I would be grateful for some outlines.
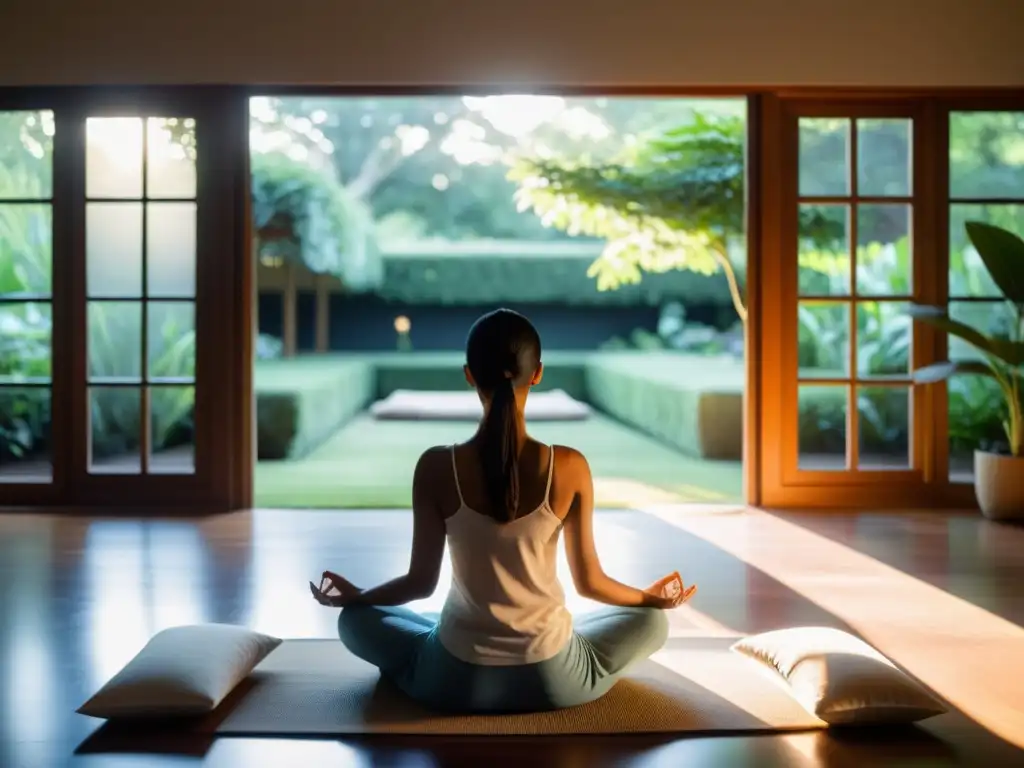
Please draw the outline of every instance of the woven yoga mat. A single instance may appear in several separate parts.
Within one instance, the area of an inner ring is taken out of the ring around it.
[[[732,638],[689,638],[670,641],[670,648],[637,667],[600,700],[584,706],[549,713],[478,716],[451,716],[432,713],[416,705],[387,683],[380,682],[377,670],[350,655],[338,641],[304,640],[286,641],[260,664],[244,686],[205,727],[223,736],[326,736],[350,734],[536,735],[678,732],[756,732],[823,728],[825,724],[804,710],[777,679],[757,663],[728,650]]]

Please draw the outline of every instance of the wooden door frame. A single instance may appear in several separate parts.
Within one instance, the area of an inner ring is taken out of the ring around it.
[[[814,114],[859,117],[901,112],[914,114],[914,188],[913,257],[914,301],[944,305],[948,299],[949,242],[948,129],[950,114],[955,111],[1024,111],[1024,90],[925,91],[818,91],[810,94],[799,89],[764,97],[762,188],[761,292],[761,361],[762,367],[760,415],[761,453],[761,503],[768,508],[972,508],[976,506],[972,485],[950,482],[948,473],[947,402],[945,386],[913,386],[913,408],[925,417],[915,419],[916,458],[919,473],[866,472],[856,481],[838,479],[823,483],[821,477],[807,476],[805,482],[794,482],[790,465],[795,457],[795,379],[788,383],[787,377],[795,372],[795,349],[788,341],[793,320],[788,315],[796,299],[795,264],[792,260],[795,224],[791,212],[796,203],[797,144],[793,133],[795,116]],[[913,366],[946,357],[947,336],[916,323]]]
[[[52,344],[53,480],[52,484],[0,483],[0,505],[14,507],[51,507],[75,512],[100,507],[113,511],[152,508],[172,515],[231,509],[246,505],[231,472],[239,446],[234,433],[241,431],[234,419],[239,391],[251,390],[235,373],[251,369],[250,357],[232,346],[240,334],[233,327],[248,309],[234,304],[238,280],[244,276],[234,271],[241,260],[234,252],[244,219],[236,201],[248,199],[248,100],[242,88],[171,86],[136,88],[100,87],[63,87],[39,89],[0,89],[0,110],[52,109],[56,124],[53,155],[53,340]],[[158,114],[195,118],[198,145],[195,322],[196,342],[194,474],[165,475],[95,474],[88,473],[88,394],[86,338],[85,245],[85,118],[92,116],[139,116]],[[233,132],[244,121],[244,132]]]
[[[936,100],[937,124],[936,132],[940,150],[944,150],[943,161],[936,169],[934,181],[939,210],[936,237],[937,246],[942,257],[941,268],[937,270],[936,293],[940,307],[949,303],[949,242],[950,226],[949,215],[951,204],[948,153],[950,116],[956,112],[1024,112],[1024,88],[1009,90],[985,90],[952,94]],[[949,480],[948,391],[946,383],[929,387],[937,405],[934,424],[937,438],[934,445],[937,505],[952,508],[977,508],[977,501],[972,483],[954,483]],[[936,334],[936,359],[945,359],[948,353],[948,335]],[[1024,193],[1019,201],[1011,203],[1024,207]],[[993,201],[988,204],[999,205],[1007,201]]]
[[[771,180],[779,177],[775,165],[780,158],[770,140],[777,133],[778,100],[764,95],[747,96],[746,179],[746,297],[747,319],[745,326],[745,375],[743,399],[743,490],[745,503],[754,506],[763,504],[764,446],[763,413],[764,351],[764,283],[766,263],[763,248],[773,237],[773,200],[765,196]]]
[[[69,250],[69,180],[70,155],[68,142],[60,130],[58,115],[63,102],[59,95],[50,90],[24,89],[0,89],[0,112],[29,111],[52,111],[56,125],[52,155],[51,222],[51,356],[50,397],[51,423],[50,446],[51,479],[50,483],[6,481],[0,484],[0,497],[3,505],[58,505],[67,495],[71,486],[70,465],[71,425],[68,405],[70,401],[70,340],[68,330],[71,324],[70,301],[73,287],[65,261]]]

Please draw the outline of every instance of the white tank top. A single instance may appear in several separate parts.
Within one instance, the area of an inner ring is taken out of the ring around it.
[[[446,520],[447,539],[452,565],[452,582],[437,628],[439,641],[453,656],[469,663],[492,666],[518,665],[534,663],[554,657],[570,640],[573,628],[571,615],[565,606],[565,596],[557,575],[557,547],[563,522],[549,508],[554,459],[552,447],[544,500],[535,510],[508,523],[501,523],[468,507],[462,495],[453,446],[451,451],[453,471],[460,504],[458,511]]]

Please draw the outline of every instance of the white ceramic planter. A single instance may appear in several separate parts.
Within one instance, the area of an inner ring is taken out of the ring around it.
[[[982,513],[990,520],[1024,520],[1024,457],[1019,457],[990,453],[978,450],[974,455],[974,469],[976,496]]]

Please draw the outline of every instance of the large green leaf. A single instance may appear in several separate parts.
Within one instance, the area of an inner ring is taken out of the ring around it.
[[[914,319],[927,323],[963,340],[980,350],[1014,367],[1024,366],[1024,342],[990,337],[963,323],[950,318],[946,310],[938,307],[914,305],[909,308],[909,313]]]
[[[968,221],[965,226],[968,236],[984,263],[993,280],[1007,299],[1017,305],[1024,304],[1024,240],[1015,234],[1005,229],[978,221]]]

